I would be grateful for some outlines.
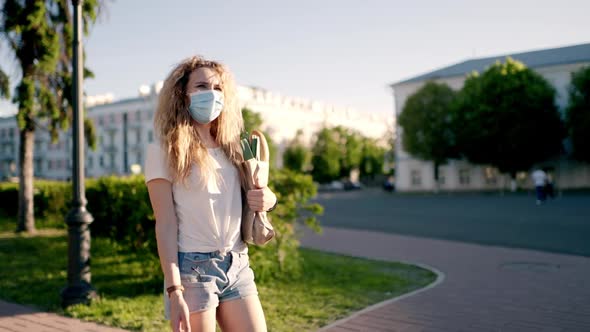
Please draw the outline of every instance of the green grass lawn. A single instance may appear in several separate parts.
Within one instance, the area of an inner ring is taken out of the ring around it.
[[[162,275],[157,258],[152,255],[133,253],[107,239],[92,239],[92,283],[102,298],[89,306],[75,306],[63,311],[60,307],[60,290],[66,283],[67,251],[67,238],[65,229],[43,229],[35,236],[16,235],[5,226],[0,234],[0,260],[3,264],[0,274],[0,298],[8,301],[35,306],[41,309],[135,331],[169,331],[169,323],[163,319],[162,290]],[[304,265],[303,277],[296,280],[258,283],[258,288],[270,331],[311,331],[369,305],[425,286],[435,280],[436,276],[430,271],[406,264],[380,262],[335,255],[305,249],[301,249]]]

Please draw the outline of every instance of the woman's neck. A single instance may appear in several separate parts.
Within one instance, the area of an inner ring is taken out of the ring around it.
[[[201,139],[204,146],[208,148],[214,148],[219,147],[218,143],[217,142],[216,143],[214,138],[211,134],[211,123],[207,124],[201,124],[193,120],[193,124],[197,131]]]

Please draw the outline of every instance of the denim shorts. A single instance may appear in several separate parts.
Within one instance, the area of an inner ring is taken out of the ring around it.
[[[220,302],[243,298],[258,294],[254,279],[254,274],[249,265],[249,258],[247,253],[239,253],[231,251],[224,254],[218,251],[209,253],[189,252],[178,252],[178,264],[180,272],[181,282],[184,288],[183,296],[191,313],[209,310],[218,306]],[[169,320],[169,297],[164,289],[165,318]]]

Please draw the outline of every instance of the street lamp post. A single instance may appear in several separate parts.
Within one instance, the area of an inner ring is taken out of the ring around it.
[[[97,294],[91,283],[90,260],[90,231],[89,227],[93,220],[92,216],[86,209],[86,204],[84,178],[84,138],[83,121],[84,117],[82,103],[83,62],[82,57],[82,39],[81,0],[72,0],[74,10],[73,25],[74,38],[73,43],[73,145],[72,157],[73,161],[73,197],[72,208],[66,217],[66,222],[68,226],[68,269],[67,273],[68,283],[61,293],[63,307],[83,303],[89,303],[91,299],[97,298]]]

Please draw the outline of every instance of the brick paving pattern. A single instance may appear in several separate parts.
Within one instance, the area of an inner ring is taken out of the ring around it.
[[[424,264],[442,272],[442,282],[431,288],[397,300],[388,301],[369,310],[365,310],[328,326],[323,331],[335,332],[368,331],[402,331],[407,332],[448,331],[517,332],[539,331],[590,332],[590,257],[557,254],[521,249],[515,249],[371,232],[324,227],[324,234],[320,236],[306,231],[302,241],[302,246],[338,253],[391,261],[404,261]]]
[[[125,330],[118,329],[87,322],[83,322],[79,320],[65,317],[50,313],[41,312],[31,308],[7,302],[0,300],[0,332],[67,332],[124,332]]]

